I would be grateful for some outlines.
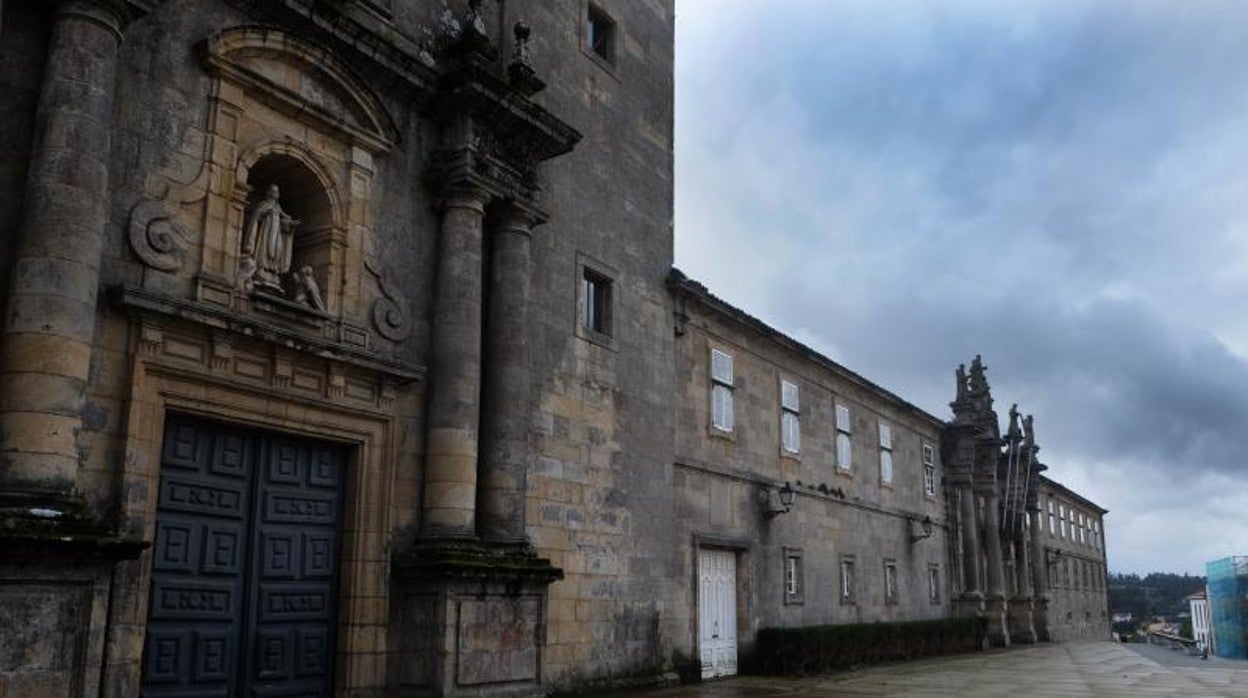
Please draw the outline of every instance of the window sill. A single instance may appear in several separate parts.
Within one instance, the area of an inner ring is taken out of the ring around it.
[[[851,469],[844,469],[837,467],[835,472],[837,476],[843,477],[852,480],[854,479],[854,472],[851,467]]]
[[[713,425],[708,428],[708,435],[712,438],[720,439],[735,443],[737,439],[735,432],[730,430],[725,430]]]
[[[617,64],[603,57],[589,48],[582,46],[582,53],[594,64],[604,72],[618,82],[621,80],[617,72]]]
[[[800,463],[801,461],[800,452],[787,451],[782,448],[779,454],[780,458],[789,460],[794,461]]]
[[[595,344],[613,352],[617,351],[613,335],[595,331],[578,322],[576,325],[576,336],[590,343]]]

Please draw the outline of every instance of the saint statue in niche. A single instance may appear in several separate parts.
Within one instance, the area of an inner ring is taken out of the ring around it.
[[[293,247],[294,232],[300,221],[283,211],[279,201],[280,191],[277,184],[271,184],[268,189],[265,197],[251,212],[245,227],[241,251],[245,261],[240,268],[253,269],[251,278],[246,281],[258,289],[272,290],[278,293],[282,292],[281,277],[290,271]],[[246,285],[240,278],[240,287]],[[254,265],[247,263],[248,258]]]

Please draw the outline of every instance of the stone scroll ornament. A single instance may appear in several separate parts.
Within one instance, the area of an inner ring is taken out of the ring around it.
[[[406,338],[410,331],[410,323],[407,319],[407,310],[405,301],[387,274],[380,267],[375,249],[371,231],[364,231],[364,262],[366,269],[375,277],[382,297],[376,299],[372,307],[372,320],[375,328],[382,337],[395,342],[399,342]]]
[[[128,241],[133,252],[147,267],[164,272],[174,272],[181,268],[184,261],[185,241],[188,236],[186,229],[177,219],[182,207],[202,200],[206,195],[209,176],[208,168],[204,167],[193,182],[186,184],[155,178],[149,179],[149,190],[157,192],[154,197],[141,201],[131,209],[128,226]]]

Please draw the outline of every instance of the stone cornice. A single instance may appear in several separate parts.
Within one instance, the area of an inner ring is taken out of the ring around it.
[[[401,383],[425,380],[425,368],[387,358],[347,344],[301,333],[254,316],[238,314],[219,306],[166,296],[132,286],[118,286],[111,290],[115,302],[130,311],[176,318],[213,328],[224,330],[323,358],[329,359],[384,375]]]

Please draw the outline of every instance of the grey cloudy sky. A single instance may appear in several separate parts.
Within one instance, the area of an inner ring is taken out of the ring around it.
[[[1035,416],[1037,436],[1050,475],[1110,509],[1107,527],[1111,571],[1202,571],[1205,561],[1248,551],[1248,317],[1248,100],[1248,2],[1121,0],[979,2],[786,0],[677,0],[676,264],[716,293],[941,417],[948,416],[956,364],[982,352],[1001,415],[1013,401]]]

